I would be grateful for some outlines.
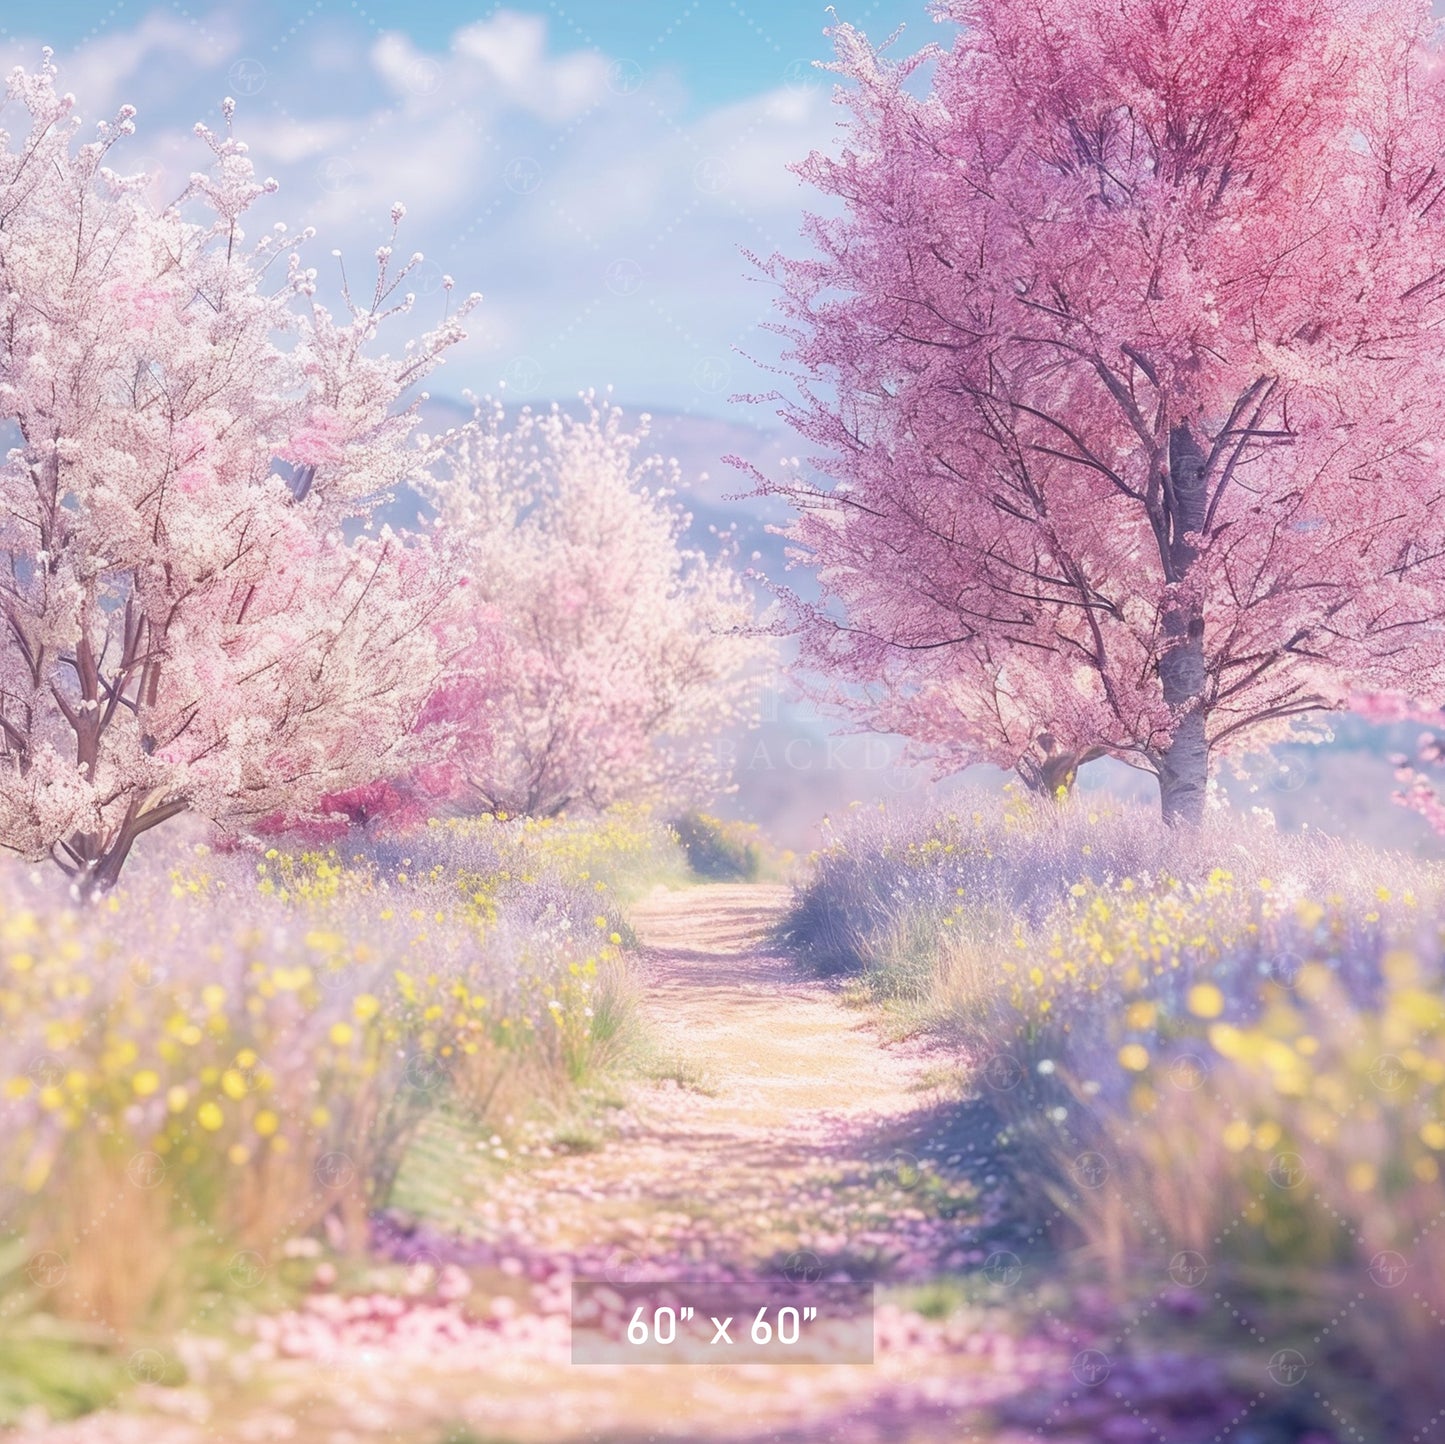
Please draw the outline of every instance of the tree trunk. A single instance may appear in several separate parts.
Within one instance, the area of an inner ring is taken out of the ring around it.
[[[1203,691],[1204,669],[1201,620],[1180,617],[1187,638],[1161,658],[1160,669],[1165,700],[1172,706],[1186,708],[1166,749],[1161,753],[1158,766],[1162,815],[1165,823],[1195,826],[1202,824],[1208,777],[1208,756],[1204,711],[1197,705]]]
[[[1052,734],[1045,732],[1036,740],[1040,756],[1025,754],[1016,765],[1017,774],[1030,790],[1051,800],[1061,800],[1071,794],[1080,766],[1106,755],[1103,748],[1093,747],[1081,752],[1061,750]]]
[[[77,883],[82,899],[87,902],[95,900],[107,892],[114,886],[129,855],[133,840],[127,837],[123,842],[119,842],[97,859],[92,867],[77,877]]]
[[[1173,736],[1157,758],[1163,820],[1171,825],[1199,826],[1203,819],[1209,764],[1204,708],[1205,692],[1204,621],[1198,601],[1185,601],[1165,612],[1162,628],[1166,649],[1158,662],[1163,696],[1177,718]],[[1200,534],[1205,523],[1207,488],[1204,456],[1187,423],[1180,423],[1170,431],[1167,577],[1172,584],[1183,583],[1199,551],[1188,538]]]
[[[174,799],[141,812],[134,802],[122,826],[107,848],[90,835],[72,844],[72,853],[81,859],[81,866],[74,874],[74,885],[83,901],[89,902],[99,898],[115,885],[137,839],[147,831],[186,810],[187,804],[183,799]]]

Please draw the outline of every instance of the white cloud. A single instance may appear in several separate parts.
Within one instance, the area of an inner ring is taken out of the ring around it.
[[[388,112],[341,126],[326,154],[311,151],[304,170],[283,179],[294,206],[298,193],[305,193],[305,218],[328,236],[343,237],[359,224],[366,229],[358,244],[367,252],[381,239],[375,229],[394,200],[403,200],[408,208],[408,234],[440,233],[467,213],[469,196],[496,171],[485,136],[466,113],[432,115],[423,128],[406,125]],[[344,238],[333,243],[351,247]],[[257,144],[258,157],[266,152]]]
[[[515,109],[554,124],[565,124],[601,101],[607,94],[608,61],[595,51],[576,51],[552,58],[546,53],[547,27],[543,16],[500,10],[486,20],[471,24],[455,32],[448,56],[428,56],[400,32],[388,32],[377,39],[370,52],[373,65],[394,96],[403,100],[411,111],[426,113],[464,98],[486,110]]]
[[[768,290],[749,283],[742,250],[798,249],[798,214],[807,196],[786,165],[829,143],[837,112],[825,83],[780,88],[692,116],[676,77],[659,70],[617,81],[607,57],[593,50],[551,51],[545,18],[504,10],[456,32],[449,47],[429,53],[400,32],[375,37],[343,14],[310,23],[278,50],[269,35],[216,22],[195,26],[160,12],[61,58],[63,86],[75,91],[88,119],[130,100],[142,109],[131,157],[163,166],[167,191],[205,158],[189,127],[199,115],[214,123],[221,95],[238,96],[237,134],[248,142],[259,173],[280,179],[280,195],[264,203],[248,228],[258,233],[274,218],[318,227],[318,248],[342,248],[355,286],[390,227],[386,212],[396,198],[408,204],[400,251],[424,250],[429,260],[417,279],[419,317],[430,321],[441,308],[440,274],[450,271],[460,289],[487,293],[468,340],[433,384],[437,393],[494,389],[503,376],[527,395],[565,397],[583,387],[616,382],[619,397],[639,402],[723,410],[727,393],[768,384],[730,350],[736,343],[765,356],[772,344],[754,328],[767,312]],[[36,47],[12,58],[34,65]]]
[[[792,90],[784,88],[708,113],[697,126],[698,145],[718,155],[727,163],[732,199],[763,207],[795,206],[798,200],[799,180],[787,167],[827,144],[836,110],[825,90],[818,88]]]
[[[541,16],[501,10],[485,21],[476,22],[455,33],[452,52],[463,61],[474,61],[502,87],[508,102],[533,110],[540,116],[555,123],[565,123],[597,103],[605,96],[609,63],[595,51],[576,51],[550,60],[546,54],[546,20]]]
[[[76,95],[79,109],[90,120],[108,119],[123,102],[141,106],[146,97],[135,94],[139,83],[148,78],[144,73],[150,61],[165,60],[167,68],[182,67],[198,70],[215,66],[236,47],[237,36],[233,21],[219,14],[206,21],[183,21],[163,11],[152,11],[131,31],[111,31],[84,44],[66,56],[61,84]],[[39,62],[38,45],[17,59],[31,69]]]
[[[354,122],[346,119],[300,119],[265,117],[253,119],[243,115],[241,127],[260,169],[279,164],[285,166],[322,158],[349,147],[356,128]]]
[[[426,56],[416,48],[408,37],[398,32],[387,32],[378,38],[371,48],[370,59],[374,68],[387,84],[394,95],[403,97],[424,93],[430,86],[432,70],[440,68],[438,62]]]

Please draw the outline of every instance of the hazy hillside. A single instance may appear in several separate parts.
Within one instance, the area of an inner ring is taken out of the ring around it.
[[[736,529],[740,563],[773,578],[784,575],[784,542],[767,530],[770,525],[787,523],[788,509],[778,501],[758,498],[732,500],[752,487],[748,477],[721,459],[734,454],[766,471],[775,471],[779,457],[791,454],[791,434],[780,427],[773,429],[686,413],[653,411],[651,429],[642,451],[678,459],[684,481],[677,500],[693,517],[687,534],[694,545],[712,552],[717,546],[713,530]],[[435,396],[421,406],[422,429],[435,435],[464,422],[472,414],[464,402]],[[413,491],[403,487],[392,502],[377,512],[378,518],[398,527],[414,528],[426,509]],[[792,580],[804,591],[811,585],[807,573],[800,573]],[[625,408],[628,424],[634,424],[642,408]],[[563,409],[578,412],[581,403],[572,402]],[[533,404],[533,410],[543,409],[550,403]]]

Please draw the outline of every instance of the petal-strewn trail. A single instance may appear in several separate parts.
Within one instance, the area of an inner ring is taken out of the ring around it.
[[[481,1208],[481,1225],[519,1250],[540,1246],[600,1271],[676,1272],[755,1275],[776,1257],[797,1250],[869,1263],[870,1273],[897,1278],[929,1272],[950,1256],[956,1268],[968,1262],[967,1229],[916,1206],[923,1166],[937,1156],[936,1182],[951,1176],[964,1198],[983,1177],[981,1119],[950,1109],[952,1132],[940,1132],[925,1082],[930,1062],[916,1046],[884,1047],[866,1017],[841,1005],[834,989],[806,977],[765,942],[787,898],[783,887],[713,886],[660,895],[634,911],[632,919],[646,950],[642,965],[650,1033],[660,1060],[682,1076],[638,1091],[620,1115],[605,1149],[510,1171]]]
[[[717,885],[656,894],[630,915],[641,940],[648,1036],[673,1075],[636,1082],[595,1151],[512,1160],[473,1192],[466,1160],[458,1158],[456,1207],[446,1229],[393,1215],[378,1222],[377,1253],[392,1263],[371,1291],[317,1290],[300,1309],[255,1321],[254,1344],[240,1353],[195,1341],[179,1345],[193,1382],[181,1389],[141,1386],[124,1409],[44,1432],[48,1444],[133,1440],[154,1444],[276,1439],[333,1444],[383,1437],[407,1444],[718,1439],[740,1441],[958,1441],[1022,1438],[990,1423],[989,1406],[1065,1376],[1078,1339],[1016,1338],[1006,1331],[931,1320],[888,1303],[882,1288],[980,1269],[1009,1242],[986,1108],[939,1095],[940,1057],[915,1044],[890,1044],[828,984],[805,976],[769,942],[788,895],[784,887]],[[778,1278],[801,1266],[821,1275],[877,1280],[880,1296],[873,1365],[648,1367],[571,1366],[569,1316],[571,1280]]]

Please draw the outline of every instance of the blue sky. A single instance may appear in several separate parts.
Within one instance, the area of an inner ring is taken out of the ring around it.
[[[649,69],[669,66],[681,76],[694,103],[704,106],[752,94],[782,82],[797,62],[827,56],[822,31],[830,20],[823,0],[655,0],[567,0],[556,3],[530,4],[523,2],[506,7],[545,16],[557,48],[587,47]],[[311,15],[313,24],[356,22],[377,32],[395,30],[408,34],[420,48],[444,50],[457,30],[504,7],[484,4],[322,3],[302,6],[264,1],[229,7],[235,16],[247,15],[246,30],[260,41],[259,50],[284,43],[299,14]],[[134,26],[157,7],[131,0],[104,6],[82,0],[60,0],[43,7],[45,35],[56,48]],[[839,0],[835,7],[840,17],[880,37],[902,21],[914,29],[931,28],[920,0]],[[40,27],[30,17],[0,22],[11,35],[33,34]],[[206,18],[206,6],[173,6],[170,13]]]
[[[627,4],[566,0],[476,7],[363,3],[150,5],[125,0],[108,8],[62,1],[0,18],[0,64],[35,64],[40,43],[50,43],[87,123],[133,102],[140,128],[116,166],[158,171],[157,199],[205,160],[190,129],[229,93],[239,101],[235,130],[282,189],[255,221],[317,226],[312,260],[326,276],[333,247],[345,252],[354,278],[384,237],[391,201],[405,200],[409,212],[400,247],[427,254],[418,289],[420,320],[441,303],[440,275],[486,296],[469,340],[431,384],[436,393],[489,392],[540,402],[611,384],[620,402],[723,417],[731,392],[766,390],[770,378],[738,353],[769,355],[769,289],[752,278],[741,250],[800,252],[799,219],[810,195],[785,166],[834,141],[839,111],[830,102],[832,79],[807,64],[828,54],[826,7],[811,0],[648,0]],[[921,0],[840,0],[839,12],[879,40],[907,20],[906,50],[941,36]]]

